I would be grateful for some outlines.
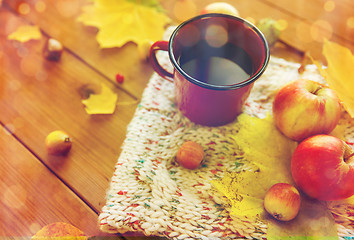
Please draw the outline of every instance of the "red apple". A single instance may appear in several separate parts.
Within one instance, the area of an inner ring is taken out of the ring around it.
[[[310,197],[321,200],[339,200],[347,198],[354,195],[354,151],[343,141],[336,137],[328,135],[317,135],[308,138],[301,142],[295,150],[291,160],[291,171],[294,180],[300,189]]]
[[[225,2],[215,2],[210,4],[209,4],[202,9],[201,14],[214,13],[219,13],[231,15],[239,17],[239,13],[237,9],[233,6],[232,5]]]
[[[340,101],[334,91],[326,86],[314,81],[303,79],[298,80],[290,83],[279,90],[275,97],[273,104],[273,113],[275,124],[284,135],[296,141],[300,141],[310,136],[320,134],[328,134],[335,128],[340,118],[341,110],[341,106]]]
[[[264,200],[264,206],[267,212],[277,219],[283,221],[289,221],[295,218],[299,212],[301,201],[300,195],[297,189],[293,186],[287,183],[277,183],[272,186],[266,193]]]

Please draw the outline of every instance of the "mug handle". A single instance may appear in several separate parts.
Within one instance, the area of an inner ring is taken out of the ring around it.
[[[173,74],[168,71],[161,66],[157,59],[156,53],[160,50],[164,51],[168,51],[169,45],[168,47],[169,43],[168,41],[157,41],[151,46],[150,50],[149,57],[151,61],[152,66],[156,73],[166,80],[173,82]]]

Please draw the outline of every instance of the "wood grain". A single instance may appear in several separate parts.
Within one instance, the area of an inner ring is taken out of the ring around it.
[[[33,236],[39,229],[52,222],[67,222],[77,227],[83,231],[88,235],[96,235],[100,233],[97,227],[97,214],[84,203],[66,186],[34,156],[25,147],[19,143],[17,139],[0,125],[0,160],[1,164],[0,173],[0,232],[0,237],[13,236]]]
[[[263,18],[272,18],[276,20],[281,20],[286,27],[280,34],[280,39],[292,48],[296,49],[303,53],[308,52],[312,57],[325,63],[326,62],[322,52],[323,39],[326,38],[349,48],[354,52],[354,28],[348,26],[347,22],[349,18],[353,18],[353,2],[346,0],[334,1],[314,0],[310,2],[305,0],[296,1],[290,0],[277,0],[273,1],[267,0],[238,1],[226,0],[222,2],[230,3],[238,9],[240,16],[254,23]],[[167,0],[162,3],[172,18],[173,16],[174,6],[175,0]],[[200,12],[201,9],[208,4],[216,1],[208,0],[203,1],[195,1],[196,13]],[[324,6],[326,2],[334,2],[335,6],[333,11],[325,11]]]
[[[41,52],[44,45],[45,38],[36,41],[32,40],[23,44],[7,40],[2,32],[0,42],[4,72],[0,76],[2,85],[0,96],[0,108],[4,114],[0,114],[0,121],[31,151],[48,167],[54,172],[98,212],[103,204],[106,191],[116,162],[121,150],[120,146],[124,140],[126,127],[133,115],[137,101],[126,93],[118,89],[108,80],[67,51],[63,53],[60,62],[50,62],[43,58]],[[81,100],[87,91],[99,92],[101,83],[105,84],[118,94],[119,98],[115,115],[88,115],[85,111]],[[44,139],[53,130],[64,130],[73,138],[73,146],[69,154],[64,157],[57,157],[48,155],[44,145]],[[0,11],[0,29],[6,29],[3,19],[13,22],[11,28],[24,24],[17,17],[5,10]],[[120,103],[129,103],[121,106]]]
[[[333,36],[337,36],[342,42],[347,41],[351,44],[354,44],[354,28],[350,26],[348,22],[353,15],[354,6],[354,2],[345,0],[337,1],[317,0],[310,3],[305,0],[299,0],[295,1],[287,0],[269,1],[271,0],[262,0],[269,5],[279,9],[307,22],[310,26],[310,30],[309,34],[316,38],[316,29],[321,28],[325,37],[331,38]]]
[[[348,26],[347,21],[352,15],[351,10],[352,3],[348,3],[346,0],[336,1],[333,11],[324,11],[326,1],[320,0],[313,1],[307,5],[305,0],[297,1],[288,0],[284,1],[255,0],[251,1],[239,1],[236,3],[230,0],[225,0],[233,5],[239,10],[241,17],[245,18],[255,23],[259,19],[270,17],[274,19],[283,21],[286,26],[281,35],[281,39],[289,45],[303,52],[308,52],[315,58],[325,62],[322,52],[322,45],[324,37],[341,44],[353,50],[353,40],[354,29]],[[143,89],[141,86],[145,86],[149,76],[152,72],[147,62],[141,61],[135,44],[131,43],[126,44],[123,48],[99,49],[95,37],[97,33],[97,29],[91,27],[87,27],[76,21],[76,17],[81,13],[81,7],[88,3],[84,0],[77,1],[70,9],[69,13],[64,12],[68,7],[64,4],[58,4],[57,1],[49,0],[45,1],[47,7],[45,11],[39,12],[35,10],[35,5],[36,1],[33,0],[28,3],[32,10],[23,16],[41,27],[46,33],[62,41],[69,49],[110,78],[113,82],[116,73],[123,73],[129,81],[122,87],[137,96],[142,93]],[[172,20],[172,24],[177,24],[181,21],[176,18],[174,11],[176,0],[167,0],[162,2],[163,5]],[[197,0],[192,2],[194,2],[195,10],[195,14],[198,14],[204,6],[215,1],[209,0]],[[22,1],[18,0],[5,1],[14,11],[18,11],[19,6]],[[123,58],[129,54],[129,58]]]
[[[85,26],[76,20],[85,4],[89,4],[89,0],[0,0],[4,5],[0,9],[0,163],[0,236],[31,236],[41,227],[54,221],[62,221],[71,223],[90,235],[99,236],[103,234],[98,231],[97,218],[101,208],[105,202],[105,194],[125,137],[126,128],[130,121],[153,70],[148,61],[140,57],[136,44],[128,43],[120,48],[100,49],[96,40],[97,29]],[[349,0],[328,1],[324,0],[242,0],[238,1],[223,0],[237,7],[241,16],[254,23],[263,18],[269,17],[282,21],[285,27],[280,36],[281,42],[271,48],[272,55],[283,57],[288,60],[301,62],[306,51],[316,59],[326,62],[322,53],[323,38],[326,37],[347,47],[354,52],[353,1]],[[80,101],[92,92],[99,93],[102,82],[118,94],[117,110],[111,115],[88,115]],[[66,131],[73,138],[73,147],[67,156],[49,156],[44,145],[44,139],[50,132],[57,129]],[[29,24],[39,26],[43,34],[42,39],[22,43],[8,40],[7,36],[19,26]],[[48,37],[54,37],[64,44],[65,49],[60,62],[50,62],[43,58],[42,50]],[[165,0],[160,2],[172,20],[171,24],[176,25],[182,20],[176,17],[175,5],[186,0]],[[216,1],[212,0],[192,0],[194,10],[189,17],[198,14],[205,5]],[[116,73],[124,74],[125,80],[123,84],[116,83],[115,78]],[[131,234],[125,238],[132,239],[145,239]],[[113,235],[108,239],[121,238]]]
[[[128,43],[122,48],[100,49],[96,39],[97,29],[92,27],[88,27],[77,21],[77,17],[80,15],[82,6],[88,4],[88,1],[84,0],[68,1],[64,1],[48,0],[44,1],[45,5],[45,11],[40,11],[36,10],[36,0],[25,1],[30,10],[27,14],[21,15],[30,22],[38,26],[48,35],[62,42],[68,50],[74,53],[83,61],[94,68],[99,72],[103,74],[114,83],[115,77],[117,73],[124,75],[125,79],[124,84],[119,85],[118,87],[126,90],[135,96],[140,97],[153,71],[148,62],[140,57],[136,44],[132,43]],[[12,0],[4,2],[15,12],[19,13],[19,7],[24,2],[21,0]]]

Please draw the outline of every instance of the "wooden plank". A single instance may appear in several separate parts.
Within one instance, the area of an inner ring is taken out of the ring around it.
[[[305,17],[312,12],[307,10],[309,4],[304,1],[302,5],[297,5],[297,8],[288,7],[284,4],[282,8],[278,5],[285,3],[282,1],[273,1],[275,2],[268,1],[257,0],[253,1],[243,1],[239,2],[240,12],[245,16],[249,16],[257,20],[263,18],[270,17],[277,20],[281,20],[287,24],[286,29],[281,33],[280,37],[283,41],[297,49],[304,52],[308,52],[312,57],[321,61],[326,62],[322,53],[323,41],[322,37],[326,37],[332,41],[334,41],[347,47],[353,51],[354,49],[354,44],[353,44],[342,37],[347,35],[347,31],[338,30],[337,32],[330,32],[326,27],[318,26],[314,27],[313,22]],[[293,4],[298,4],[298,1],[293,1]],[[337,18],[341,18],[339,15]]]
[[[312,57],[321,61],[326,62],[322,53],[322,49],[323,39],[319,36],[324,36],[349,48],[354,52],[353,28],[348,27],[345,22],[350,16],[353,17],[352,8],[353,10],[353,2],[346,0],[333,1],[337,6],[333,12],[326,12],[322,6],[325,0],[313,0],[310,5],[306,0],[297,1],[287,0],[286,1],[280,0],[273,1],[267,0],[239,0],[241,1],[224,0],[223,2],[229,3],[237,8],[242,17],[249,20],[254,23],[263,18],[272,18],[276,20],[280,20],[285,24],[286,28],[281,32],[280,39],[291,47],[286,49],[288,51],[294,48],[301,51],[310,53]],[[165,0],[163,4],[170,16],[173,16],[174,6],[175,0]],[[207,4],[216,1],[208,0],[203,1],[194,1],[197,14]],[[322,25],[317,20],[323,20],[328,22],[332,26],[329,30],[326,24]],[[282,52],[281,57],[288,58]],[[279,52],[272,52],[276,56]],[[271,49],[276,51],[279,49]],[[316,22],[315,27],[313,24]]]
[[[33,40],[23,44],[8,40],[6,36],[24,22],[4,9],[0,9],[0,81],[1,85],[0,96],[0,107],[1,111],[0,120],[18,138],[40,159],[98,212],[105,202],[105,194],[114,170],[114,166],[121,151],[120,146],[125,138],[125,130],[135,111],[136,105],[136,100],[124,92],[116,88],[111,82],[83,63],[69,52],[65,51],[62,56],[60,62],[51,62],[44,59],[41,54],[45,39]],[[118,93],[118,106],[114,115],[88,115],[85,111],[82,102],[82,95],[92,90],[98,92],[102,82]],[[73,138],[73,146],[69,154],[64,157],[57,157],[48,155],[44,144],[45,137],[52,131],[57,129],[66,131]]]
[[[76,1],[70,5],[70,11],[64,11],[69,8],[69,4],[61,4],[58,1],[50,0],[45,1],[45,11],[38,11],[36,7],[37,0],[27,0],[25,3],[21,0],[4,1],[9,6],[14,10],[30,21],[39,26],[49,35],[59,40],[69,49],[89,64],[105,75],[114,82],[114,78],[117,73],[122,73],[126,78],[124,84],[118,86],[125,89],[139,98],[143,91],[149,78],[153,72],[148,62],[141,60],[135,44],[129,43],[122,48],[100,49],[96,40],[97,29],[85,26],[75,20],[81,12],[81,7],[88,3],[86,0],[80,0]],[[168,15],[175,21],[174,8],[176,0],[168,0],[161,2],[165,8]],[[215,1],[209,0],[196,0],[194,3],[196,7],[195,13],[199,13],[205,5]],[[244,13],[249,6],[240,4],[236,7],[241,9]],[[23,12],[20,8],[24,6],[28,6],[28,12]],[[236,4],[232,1],[227,1],[234,5]]]
[[[112,82],[115,82],[115,77],[117,73],[124,75],[126,81],[118,87],[125,89],[129,92],[139,97],[143,91],[153,71],[148,62],[140,57],[136,44],[130,42],[121,48],[100,49],[95,37],[97,33],[97,29],[86,26],[76,20],[81,12],[81,7],[89,3],[85,0],[67,1],[61,1],[51,0],[41,1],[44,5],[46,11],[38,11],[37,0],[13,0],[3,2],[21,15],[21,9],[25,6],[30,10],[21,16],[24,17],[33,23],[41,27],[43,31],[52,37],[57,39],[65,45],[69,49],[90,65],[106,75]]]
[[[89,116],[84,112],[80,101],[86,85],[95,90],[99,89],[100,82],[114,82],[114,76],[118,71],[126,76],[125,84],[118,86],[139,97],[152,71],[148,64],[140,60],[134,44],[129,44],[119,49],[100,50],[95,40],[96,29],[85,27],[75,21],[75,17],[79,14],[80,8],[86,1],[59,1],[49,0],[45,1],[45,11],[41,11],[36,3],[44,1],[27,0],[29,1],[9,0],[6,3],[26,19],[40,26],[48,34],[62,41],[69,51],[65,51],[62,60],[58,63],[47,62],[40,56],[44,40],[20,44],[6,40],[7,34],[19,24],[24,24],[17,17],[5,10],[0,11],[0,108],[2,112],[0,121],[50,168],[64,180],[69,186],[98,211],[104,203],[104,195],[117,158],[120,152],[119,147],[125,137],[124,130],[134,111],[136,105],[120,105],[116,113],[111,116]],[[299,26],[303,26],[305,34],[311,30],[311,23],[298,7],[295,14],[290,14],[277,2],[255,0],[251,1],[228,1],[236,6],[243,17],[257,19],[270,16],[276,19],[285,19],[289,25],[282,34],[282,39],[295,47],[304,51],[311,50],[311,54],[316,58],[321,56],[321,42],[303,39],[306,35],[295,36]],[[46,154],[43,142],[46,135],[51,131],[57,129],[64,129],[75,139],[73,149],[67,157],[53,157]],[[111,84],[110,87],[119,93],[121,102],[132,102],[134,99]],[[169,16],[173,16],[173,4],[177,0],[167,0],[162,3],[168,10]],[[340,31],[332,38],[338,42],[351,45],[343,36],[345,32]],[[197,11],[212,1],[206,1],[196,0]],[[23,6],[19,3],[28,4],[29,12],[23,10],[19,11]],[[86,66],[82,61],[87,62],[91,67]]]
[[[51,172],[45,167],[23,146],[0,125],[0,159],[1,163],[0,172],[0,238],[13,236],[24,237],[32,236],[41,228],[48,224],[55,222],[64,222],[69,223],[79,228],[87,235],[95,235],[100,234],[97,225],[97,214],[91,209],[74,194]]]
[[[348,26],[346,22],[349,17],[353,17],[351,11],[353,7],[351,2],[347,0],[335,1],[335,7],[333,11],[327,12],[324,8],[325,1],[321,0],[313,1],[314,5],[308,4],[305,0],[295,1],[244,0],[235,2],[231,0],[225,0],[236,7],[239,11],[242,17],[256,21],[262,18],[271,17],[278,20],[282,20],[287,24],[287,28],[281,33],[281,39],[298,50],[310,52],[313,57],[324,61],[322,53],[322,36],[326,37],[347,47],[354,51],[353,37],[354,29]],[[48,33],[66,43],[69,48],[91,64],[97,66],[98,69],[112,79],[117,70],[127,74],[129,81],[123,87],[137,95],[142,92],[141,84],[145,85],[147,79],[138,73],[145,72],[151,73],[151,69],[144,63],[138,60],[137,53],[134,44],[129,44],[122,48],[118,49],[102,50],[98,49],[95,39],[96,29],[86,27],[74,20],[80,13],[81,6],[85,4],[85,0],[78,1],[74,6],[69,17],[61,15],[59,8],[50,0],[46,1],[47,7],[46,11],[36,13],[34,3],[37,1],[27,1],[31,10],[24,16],[36,24],[41,26]],[[172,19],[176,20],[174,13],[174,7],[177,0],[167,0],[162,2],[168,14]],[[194,0],[195,13],[199,13],[204,6],[215,1],[209,0]],[[14,10],[18,10],[21,0],[6,1]],[[132,74],[139,77],[132,79],[130,70],[132,65],[136,67]],[[122,60],[128,51],[130,57]],[[330,27],[325,24],[320,24],[326,21]],[[76,30],[70,32],[70,28]],[[145,79],[138,83],[139,79]]]
[[[295,1],[289,0],[279,0],[277,1],[263,0],[266,4],[271,6],[275,6],[285,12],[289,12],[289,15],[294,15],[307,21],[311,26],[310,32],[307,33],[312,36],[316,39],[317,32],[315,28],[321,28],[327,31],[327,36],[329,37],[333,35],[333,34],[339,36],[344,40],[354,44],[354,29],[353,22],[351,25],[349,21],[354,21],[349,19],[354,17],[354,1],[342,0],[333,1],[323,0],[317,0],[311,1],[310,5],[307,0],[299,0]]]

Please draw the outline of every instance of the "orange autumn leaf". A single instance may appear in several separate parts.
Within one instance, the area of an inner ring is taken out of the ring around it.
[[[131,0],[94,0],[92,4],[83,7],[83,13],[78,18],[79,21],[88,26],[97,27],[99,30],[96,38],[101,48],[121,47],[126,43],[131,41],[136,43],[139,45],[146,43],[147,41],[154,42],[161,39],[164,33],[165,27],[170,20],[160,9],[160,7],[156,1],[150,0],[133,1]]]
[[[99,94],[90,94],[89,98],[81,101],[85,105],[85,109],[88,114],[113,114],[115,110],[118,97],[119,96],[106,86],[106,85],[102,84],[101,91]]]
[[[25,25],[19,27],[7,37],[10,40],[16,40],[20,42],[26,42],[33,39],[36,40],[40,39],[42,36],[41,32],[38,26],[29,25]]]
[[[323,53],[326,58],[328,64],[328,68],[324,68],[316,61],[314,61],[318,68],[321,74],[325,79],[331,89],[335,91],[342,102],[344,107],[350,115],[352,117],[354,117],[354,97],[353,93],[354,85],[354,73],[353,69],[354,63],[354,56],[349,49],[331,41],[325,40],[323,47]]]

